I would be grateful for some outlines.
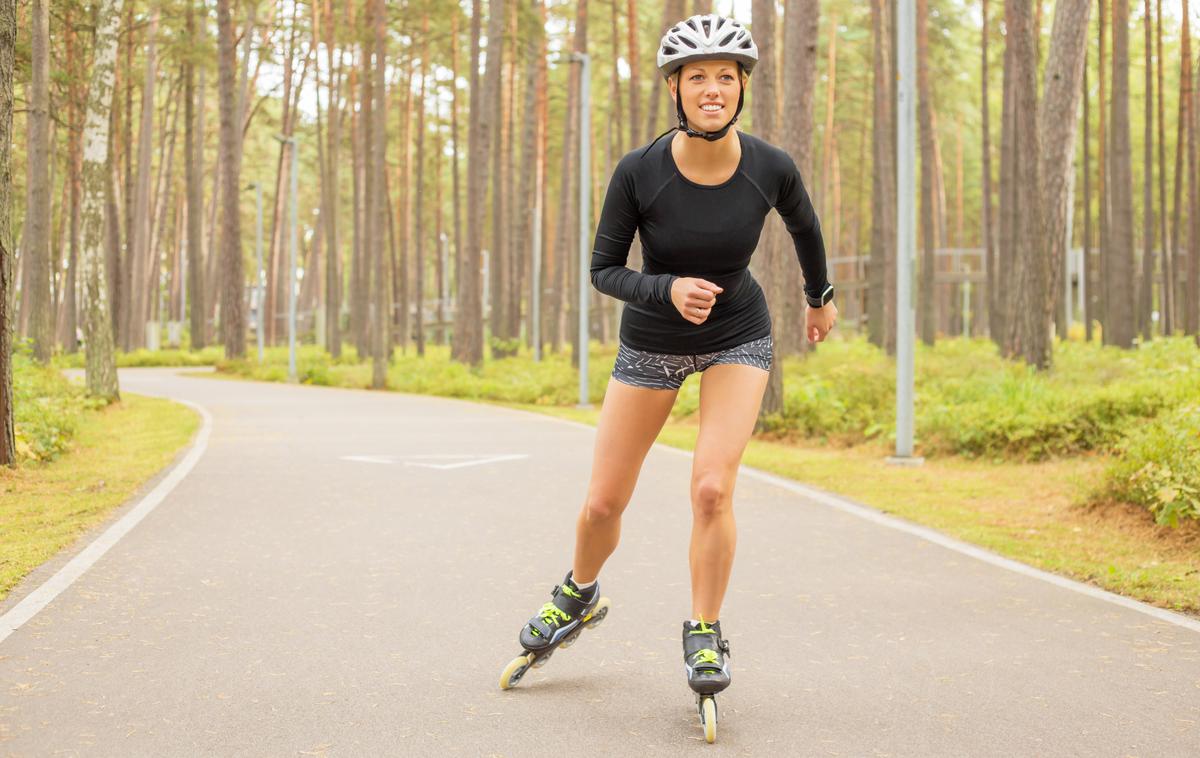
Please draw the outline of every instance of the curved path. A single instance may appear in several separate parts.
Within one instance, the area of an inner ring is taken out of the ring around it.
[[[1194,620],[1170,621],[1006,569],[755,477],[743,475],[737,491],[738,555],[722,619],[732,646],[733,686],[719,698],[722,718],[716,745],[705,745],[681,666],[679,626],[688,613],[689,458],[661,447],[652,450],[623,526],[623,541],[600,580],[614,607],[607,621],[507,693],[497,688],[499,670],[517,651],[517,631],[570,566],[575,516],[590,472],[591,429],[521,412],[439,398],[183,377],[170,370],[122,370],[124,391],[186,399],[207,409],[214,419],[207,448],[189,474],[142,521],[42,610],[0,642],[0,756],[527,756],[564,751],[595,755],[926,756],[1195,756],[1200,753],[1200,637]],[[66,554],[31,575],[0,607],[1,619],[66,562]]]

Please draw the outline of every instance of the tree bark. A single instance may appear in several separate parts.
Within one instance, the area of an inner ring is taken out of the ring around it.
[[[1096,260],[1096,286],[1092,288],[1096,298],[1094,315],[1101,327],[1103,344],[1110,344],[1109,319],[1107,309],[1109,280],[1107,274],[1107,251],[1110,244],[1108,175],[1109,149],[1106,107],[1107,103],[1105,70],[1107,37],[1105,33],[1108,16],[1105,0],[1099,0],[1098,46],[1099,50],[1098,67],[1098,113],[1099,117],[1098,134],[1098,200],[1099,204],[1098,219],[1098,254]]]
[[[1157,0],[1156,39],[1157,64],[1156,69],[1158,98],[1157,103],[1158,149],[1159,221],[1160,243],[1162,250],[1162,275],[1160,297],[1161,333],[1168,336],[1172,334],[1175,322],[1174,315],[1174,298],[1173,255],[1168,234],[1167,214],[1165,140],[1165,113],[1164,62],[1162,38],[1162,0]]]
[[[152,12],[146,45],[142,100],[141,123],[139,128],[136,196],[134,200],[134,224],[131,237],[129,304],[124,350],[130,350],[145,347],[145,325],[149,312],[148,283],[151,273],[151,234],[153,221],[152,202],[152,177],[153,127],[155,84],[157,76],[157,38],[160,13],[156,7]]]
[[[803,180],[810,181],[814,175],[812,142],[814,115],[814,97],[817,65],[820,6],[819,0],[788,0],[785,13],[782,73],[783,109],[781,145],[794,159]],[[774,342],[776,353],[781,356],[807,353],[808,344],[803,329],[806,302],[803,296],[803,274],[799,267],[785,264],[782,273],[785,278],[781,317],[777,322],[780,330]]]
[[[43,365],[49,362],[54,346],[54,335],[51,296],[52,259],[50,241],[50,206],[49,121],[49,1],[33,0],[30,14],[32,58],[27,122],[28,178],[27,207],[22,249],[29,268],[29,288],[22,294],[29,298],[29,334],[33,341],[33,358]]]
[[[386,386],[386,372],[391,350],[390,328],[391,320],[382,242],[384,226],[388,218],[388,205],[381,196],[374,203],[375,278],[374,299],[376,307],[374,322],[372,388],[383,390]],[[372,169],[376,174],[376,189],[384,189],[384,173],[386,161],[386,89],[385,72],[387,45],[386,40],[386,21],[384,0],[375,0],[374,31],[375,64],[374,75],[374,92],[372,136]]]
[[[639,130],[640,108],[640,77],[638,45],[637,5],[636,0],[627,0],[627,31],[628,59],[630,72],[629,85],[629,145],[631,150],[641,144],[641,134]]]
[[[469,74],[470,88],[470,116],[468,130],[467,222],[466,244],[458,258],[457,297],[452,355],[454,360],[474,366],[482,364],[483,350],[481,286],[483,189],[486,182],[487,164],[486,135],[483,128],[486,114],[480,112],[482,97],[478,77],[481,13],[481,0],[473,0],[471,24],[471,54]]]
[[[86,364],[86,383],[90,394],[112,401],[120,399],[105,273],[104,200],[110,172],[108,149],[108,110],[112,96],[121,0],[101,0],[94,44],[94,61],[90,78],[87,112],[84,131],[83,192],[81,211],[81,271],[84,287],[84,321]]]
[[[1045,90],[1039,114],[1038,195],[1035,203],[1036,223],[1028,258],[1020,265],[1017,289],[1028,298],[1027,305],[1019,310],[1020,333],[1018,339],[1020,353],[1026,362],[1041,369],[1050,368],[1052,356],[1050,337],[1058,291],[1062,282],[1067,245],[1067,223],[1076,129],[1086,47],[1091,0],[1061,0],[1056,6],[1048,58],[1045,67]]]
[[[935,156],[935,141],[932,96],[929,79],[928,27],[929,23],[928,0],[916,0],[917,74],[918,106],[920,135],[921,195],[920,211],[923,253],[920,271],[920,285],[917,301],[917,315],[920,337],[925,345],[933,346],[936,334],[937,300],[935,288],[936,249],[939,241],[935,225],[935,176],[938,166]]]
[[[757,137],[771,143],[777,139],[775,110],[777,98],[775,55],[775,11],[774,0],[754,0],[752,6],[753,32],[759,53],[759,62],[756,67],[755,86],[756,94],[751,100],[751,115]],[[779,229],[781,222],[777,215],[769,215],[763,227],[758,246],[751,264],[756,279],[762,283],[771,317],[773,342],[782,342],[781,328],[784,311],[784,298],[785,282],[795,279],[784,275]],[[756,425],[761,430],[768,416],[782,414],[784,407],[784,391],[783,362],[781,358],[773,361]]]
[[[327,238],[326,293],[326,347],[333,359],[341,357],[341,338],[340,317],[343,287],[342,278],[342,258],[339,243],[337,222],[339,205],[338,185],[342,111],[340,99],[341,79],[340,50],[335,67],[336,24],[332,0],[325,0],[326,21],[325,25],[327,58],[329,69],[326,109],[328,146],[326,152],[327,169],[324,178],[325,194],[321,213]]]
[[[185,138],[187,205],[187,287],[191,346],[193,350],[203,349],[207,342],[204,299],[206,295],[203,278],[202,237],[202,222],[204,209],[202,187],[203,147],[204,139],[202,109],[195,108],[194,73],[195,66],[191,59],[186,63],[185,84]],[[193,8],[189,2],[187,13],[187,27],[194,57],[201,33],[196,32]]]
[[[989,328],[992,321],[996,268],[994,240],[994,219],[991,158],[992,152],[990,130],[990,102],[988,93],[989,75],[988,45],[990,33],[987,0],[982,0],[983,13],[981,81],[982,153],[982,189],[983,193],[981,238],[984,251],[985,291],[980,299]]]
[[[415,252],[414,278],[415,282],[415,324],[416,348],[418,356],[425,357],[424,297],[425,293],[424,224],[424,205],[425,121],[427,65],[429,52],[427,42],[423,42],[422,47],[419,73],[420,81],[420,89],[416,104],[417,118],[415,205],[415,230],[414,234]],[[422,18],[422,40],[428,40],[428,15]]]
[[[873,345],[884,348],[889,355],[894,355],[896,348],[896,201],[896,184],[893,137],[895,132],[892,104],[891,24],[886,0],[871,0],[873,50],[872,209],[871,263],[868,278],[868,336]]]
[[[16,463],[12,355],[12,316],[10,306],[10,294],[13,288],[13,253],[11,231],[11,159],[14,58],[17,34],[15,0],[0,0],[0,465],[11,466]]]
[[[1111,203],[1112,223],[1107,265],[1108,292],[1106,332],[1110,337],[1107,343],[1132,349],[1136,328],[1134,308],[1136,303],[1133,227],[1132,172],[1129,115],[1129,0],[1113,0],[1113,41],[1111,169]]]
[[[1154,130],[1154,82],[1152,14],[1149,0],[1144,0],[1144,28],[1145,80],[1144,87],[1143,224],[1143,241],[1142,274],[1139,291],[1137,318],[1142,339],[1147,341],[1152,338],[1153,325],[1152,321],[1155,261],[1154,245],[1155,241],[1155,212],[1153,204],[1154,167],[1153,152]]]
[[[493,357],[500,358],[508,355],[506,327],[508,321],[506,312],[507,284],[505,273],[509,265],[505,225],[505,187],[504,164],[505,148],[504,119],[504,87],[502,81],[502,70],[505,52],[504,33],[508,25],[507,12],[509,3],[493,0],[489,5],[488,44],[485,88],[489,95],[489,104],[484,107],[490,130],[491,116],[495,118],[495,139],[488,156],[492,161],[492,204],[491,245],[489,268],[491,310],[488,319]]]
[[[243,302],[244,282],[241,244],[240,203],[241,136],[238,132],[241,113],[236,97],[234,74],[236,59],[232,13],[232,0],[217,0],[220,109],[220,139],[223,213],[221,243],[222,296],[220,306],[221,333],[227,359],[242,358],[245,353],[245,319]]]

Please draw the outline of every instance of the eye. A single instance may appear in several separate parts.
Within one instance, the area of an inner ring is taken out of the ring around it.
[[[697,73],[688,78],[693,81],[703,78],[702,74]]]
[[[732,75],[728,74],[724,74],[722,78],[728,81],[733,81],[734,77]]]

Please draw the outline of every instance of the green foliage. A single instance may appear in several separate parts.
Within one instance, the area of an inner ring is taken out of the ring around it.
[[[1114,451],[1131,430],[1200,396],[1200,353],[1188,339],[1149,342],[1132,351],[1073,342],[1056,344],[1053,371],[1040,373],[1019,362],[1004,361],[989,340],[942,339],[933,349],[918,345],[916,360],[916,434],[923,454],[1034,460],[1095,450]],[[879,437],[894,438],[895,398],[895,362],[863,339],[826,343],[805,357],[785,358],[785,403],[784,412],[764,419],[765,430],[780,436],[833,439],[852,444]],[[518,403],[567,406],[577,403],[578,378],[567,354],[551,354],[535,364],[523,347],[516,356],[487,360],[476,370],[450,360],[448,347],[431,345],[422,359],[412,351],[394,355],[388,371],[387,388],[406,392]],[[318,347],[304,346],[297,357],[298,380],[310,384],[370,388],[370,362],[359,362],[350,348],[336,363]],[[272,348],[261,366],[256,358],[219,363],[220,370],[266,381],[286,381],[287,349]],[[613,360],[613,350],[593,345],[589,373],[590,400],[601,401]],[[694,378],[683,385],[672,414],[678,420],[698,411],[700,382]]]
[[[153,351],[141,349],[128,353],[116,352],[116,364],[119,368],[134,367],[179,367],[215,365],[223,356],[223,346],[210,346],[199,351],[191,351],[186,349]],[[58,368],[85,368],[85,354],[81,352],[56,356],[52,364]]]
[[[25,350],[13,355],[14,413],[15,442],[18,461],[51,461],[67,449],[81,419],[88,411],[100,408],[107,404],[103,399],[89,397],[82,387],[70,384],[55,368],[42,367],[33,362]]]
[[[1143,505],[1154,513],[1157,523],[1177,526],[1180,518],[1200,519],[1200,404],[1192,403],[1165,413],[1133,432],[1121,443],[1119,457],[1106,471],[1106,485],[1102,494]]]

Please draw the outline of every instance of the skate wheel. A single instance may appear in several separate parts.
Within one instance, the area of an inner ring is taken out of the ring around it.
[[[610,600],[606,597],[601,597],[591,615],[584,625],[590,628],[596,627],[604,620],[611,606]]]
[[[502,690],[506,690],[515,686],[527,671],[533,658],[533,653],[527,653],[515,658],[506,666],[502,672],[500,680],[500,686]]]
[[[554,653],[554,649],[550,649],[542,654],[537,656],[533,663],[533,668],[541,668],[546,664]],[[534,654],[530,654],[531,659]]]
[[[700,698],[700,717],[704,732],[706,742],[711,744],[715,741],[717,725],[717,711],[715,698],[709,696]]]
[[[567,648],[574,644],[582,632],[582,626],[574,631],[561,641],[560,646],[562,648]]]

